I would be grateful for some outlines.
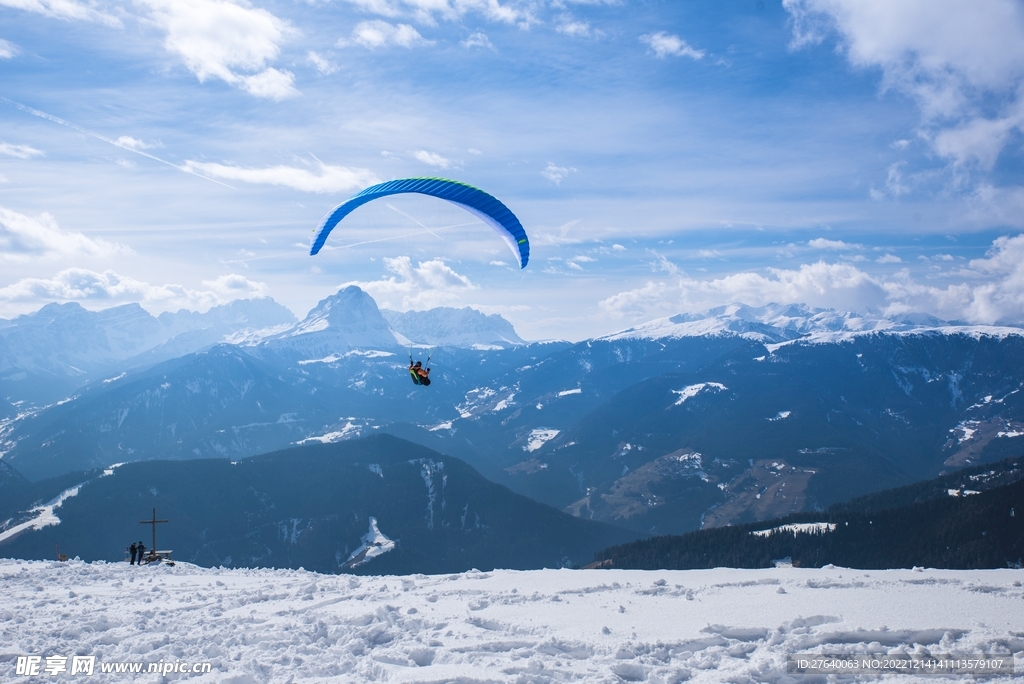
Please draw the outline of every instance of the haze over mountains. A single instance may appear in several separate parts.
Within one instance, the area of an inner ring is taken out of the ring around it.
[[[350,286],[322,301],[300,322],[270,300],[237,301],[227,310],[159,320],[120,308],[97,313],[56,305],[0,325],[0,416],[0,447],[4,463],[31,481],[138,460],[239,459],[305,444],[330,443],[386,432],[462,460],[495,482],[568,513],[643,533],[665,534],[766,519],[830,506],[860,495],[933,477],[944,470],[1018,455],[1024,442],[1024,337],[1021,328],[959,325],[924,316],[874,317],[794,305],[732,306],[666,318],[583,342],[524,343],[505,319],[467,309],[382,313],[367,293]],[[431,387],[415,387],[406,372],[410,352],[423,360],[433,347]],[[87,342],[71,352],[61,350],[77,338]],[[132,336],[126,320],[149,333]]]

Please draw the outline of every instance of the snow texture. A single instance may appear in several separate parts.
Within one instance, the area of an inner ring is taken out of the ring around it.
[[[701,392],[705,390],[723,391],[728,389],[726,386],[720,383],[712,382],[707,382],[687,386],[680,390],[672,390],[672,393],[679,395],[679,398],[675,401],[674,405],[680,405],[689,399],[694,397]]]
[[[752,535],[766,537],[778,533],[789,533],[793,535],[802,534],[819,534],[834,531],[837,525],[833,523],[797,523],[795,524],[788,524],[765,530],[760,530],[751,532]]]
[[[65,490],[47,504],[33,508],[29,512],[36,514],[33,518],[3,531],[0,535],[0,543],[15,537],[28,530],[39,530],[48,526],[60,524],[60,520],[55,511],[62,506],[66,499],[76,496],[84,482]]]
[[[547,442],[556,437],[561,431],[557,429],[540,428],[531,430],[527,443],[523,448],[524,451],[531,452],[538,450]]]
[[[1009,569],[976,571],[808,569],[786,567],[758,570],[646,571],[603,570],[475,571],[442,576],[325,576],[300,570],[204,569],[184,563],[139,567],[120,564],[0,560],[4,601],[0,611],[0,680],[29,681],[14,674],[17,655],[95,655],[99,665],[117,662],[211,662],[211,673],[151,679],[129,674],[102,674],[102,681],[277,682],[621,682],[770,682],[833,681],[787,675],[786,656],[794,653],[1015,655],[1017,672],[1024,666],[1024,639],[1021,635],[1022,571]],[[855,681],[920,682],[921,677],[861,675]],[[60,673],[31,681],[74,682],[84,678]],[[1017,681],[1009,675],[984,679],[993,683]]]
[[[371,516],[369,520],[369,531],[361,539],[361,544],[348,558],[342,567],[353,568],[362,565],[381,555],[395,549],[395,542],[379,531],[377,519]]]

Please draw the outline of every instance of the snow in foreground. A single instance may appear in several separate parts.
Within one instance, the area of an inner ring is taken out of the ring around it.
[[[918,653],[974,655],[1015,653],[1017,672],[1024,672],[1024,572],[1017,570],[976,571],[808,569],[669,571],[564,570],[471,572],[438,576],[327,576],[303,571],[205,569],[185,564],[139,568],[121,564],[0,560],[0,681],[86,681],[303,682],[319,681],[458,682],[722,682],[826,681],[786,674],[785,657],[797,653]],[[20,676],[15,673],[17,657],[96,655],[95,674]],[[207,675],[101,674],[100,663],[210,662]],[[857,681],[922,681],[911,675],[859,677]],[[983,681],[1011,681],[1011,674]]]

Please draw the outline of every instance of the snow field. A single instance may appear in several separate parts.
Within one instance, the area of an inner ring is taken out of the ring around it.
[[[841,568],[680,571],[561,570],[470,572],[453,575],[371,576],[323,575],[297,570],[206,569],[186,564],[138,568],[125,564],[0,560],[0,681],[182,681],[239,684],[262,682],[653,682],[829,682],[786,674],[785,657],[794,653],[1015,654],[1017,672],[1024,672],[1024,572],[1017,570],[959,571],[914,570],[868,571]],[[15,676],[17,655],[97,655],[97,675]],[[151,662],[212,662],[212,672],[203,676],[99,674],[100,662]],[[916,682],[920,676],[857,676],[856,681]],[[983,681],[1009,682],[1010,676]]]

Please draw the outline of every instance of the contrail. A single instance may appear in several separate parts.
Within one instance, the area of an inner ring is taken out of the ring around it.
[[[8,105],[32,115],[72,129],[122,149],[172,167],[182,172],[197,176],[231,189],[237,189],[214,178],[200,174],[190,168],[176,164],[140,150],[127,146],[116,141],[55,116],[0,96],[0,100]]]

